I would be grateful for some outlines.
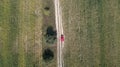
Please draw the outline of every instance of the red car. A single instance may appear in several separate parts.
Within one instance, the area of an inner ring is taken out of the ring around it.
[[[63,43],[64,39],[64,35],[61,35],[61,40]]]

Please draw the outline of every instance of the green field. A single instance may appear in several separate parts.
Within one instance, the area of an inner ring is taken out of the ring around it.
[[[41,55],[42,51],[42,44],[41,40],[42,30],[42,0],[0,0],[0,67],[42,67],[42,59]]]
[[[55,30],[55,22],[54,7],[53,0],[17,0],[0,0],[0,67],[56,67],[56,46],[55,48],[56,43],[51,46],[51,45],[44,43],[45,38],[42,37],[45,35],[47,27],[50,26],[52,26]],[[52,49],[50,50],[55,54],[53,59],[51,60],[53,61],[45,62],[43,58],[43,54],[46,48]],[[50,10],[45,10],[46,7],[50,8],[48,9]]]
[[[120,28],[120,1],[118,0],[60,0],[62,5],[63,15],[63,20],[65,36],[66,40],[65,38],[64,58],[64,63],[65,67],[120,67]]]

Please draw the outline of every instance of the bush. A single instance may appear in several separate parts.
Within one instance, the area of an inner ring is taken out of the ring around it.
[[[54,54],[53,51],[52,51],[49,49],[45,49],[43,53],[43,58],[45,61],[49,61],[53,59],[54,58]]]
[[[50,14],[50,7],[45,7],[44,10],[44,14],[47,16],[51,15]]]
[[[52,26],[49,26],[46,31],[47,32],[46,35],[51,36],[56,36],[56,31],[54,31]]]
[[[57,33],[55,32],[57,31],[54,31],[52,26],[49,26],[46,31],[46,33],[45,38],[47,43],[53,44],[55,42]]]
[[[48,10],[50,9],[50,7],[46,7],[43,9]]]

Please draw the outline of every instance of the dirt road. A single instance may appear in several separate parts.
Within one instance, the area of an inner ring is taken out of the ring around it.
[[[54,0],[55,8],[56,24],[57,34],[57,67],[64,67],[64,63],[63,59],[62,50],[64,46],[64,41],[63,43],[60,39],[62,33],[64,36],[63,30],[62,19],[62,15],[61,17],[62,13],[60,5],[59,0]]]

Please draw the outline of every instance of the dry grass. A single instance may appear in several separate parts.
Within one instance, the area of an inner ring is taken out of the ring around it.
[[[66,39],[65,42],[65,46],[64,50],[65,52],[64,59],[65,63],[65,67],[119,67],[120,62],[119,61],[120,53],[119,55],[120,47],[119,45],[120,43],[119,39],[120,35],[120,31],[118,30],[120,25],[119,23],[120,19],[119,14],[119,5],[120,7],[118,0],[108,0],[110,1],[102,0],[65,0],[61,0],[61,5],[63,9],[63,17],[64,23],[63,21],[65,34]]]

